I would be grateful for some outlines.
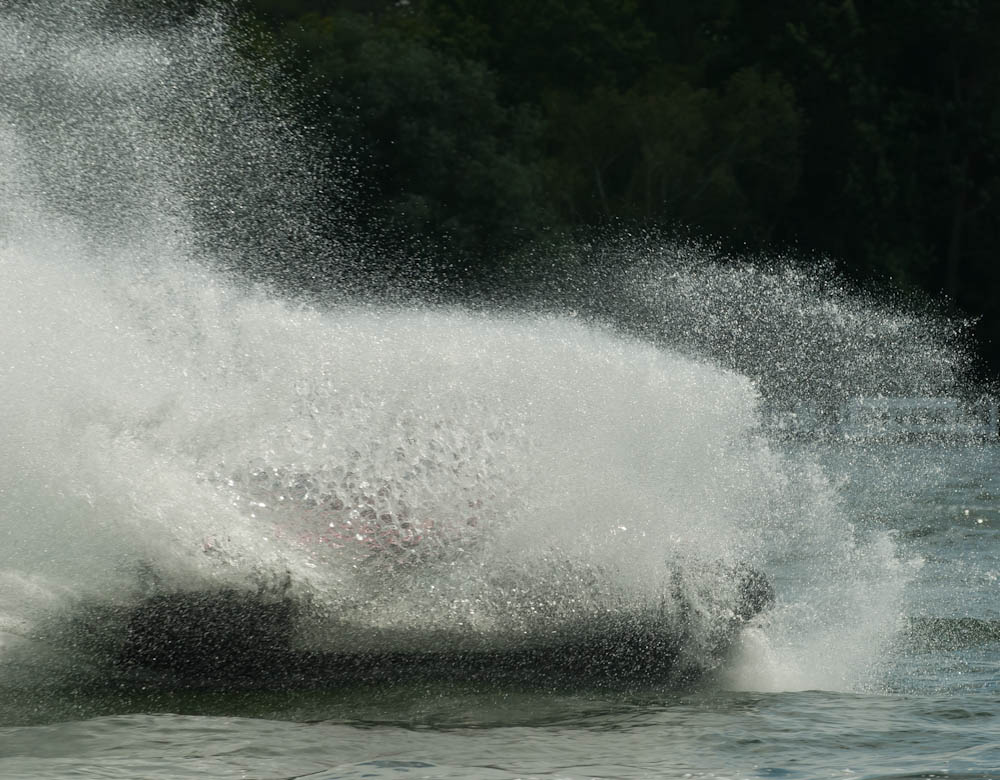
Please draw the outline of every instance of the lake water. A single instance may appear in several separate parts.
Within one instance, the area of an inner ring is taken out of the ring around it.
[[[0,778],[279,778],[1000,777],[1000,449],[993,442],[786,441],[768,430],[768,410],[827,409],[864,397],[975,397],[957,324],[853,291],[826,268],[745,259],[729,263],[699,244],[625,236],[552,262],[573,276],[509,306],[419,304],[412,288],[389,302],[345,282],[363,257],[314,235],[316,156],[264,84],[276,75],[243,60],[224,14],[209,11],[187,22],[149,28],[117,17],[105,3],[40,0],[0,9],[0,742]],[[311,686],[186,686],[170,676],[138,680],[121,669],[119,615],[156,593],[271,592],[277,587],[309,607],[288,631],[309,652],[443,651],[457,645],[502,652],[638,615],[659,614],[666,634],[685,626],[678,656],[704,673],[696,684],[550,685],[485,677]],[[740,598],[732,574],[745,565],[768,575],[776,603],[729,635]],[[320,299],[252,284],[245,278],[279,277],[289,263],[337,271]]]
[[[15,778],[99,777],[146,778],[563,777],[567,778],[718,777],[1000,777],[1000,619],[996,580],[1000,574],[1000,452],[993,446],[894,445],[889,458],[824,445],[819,454],[830,469],[851,468],[843,487],[860,517],[873,494],[885,491],[888,470],[901,499],[880,522],[893,531],[900,558],[924,562],[907,584],[897,633],[863,673],[825,690],[746,690],[738,680],[717,680],[683,693],[655,689],[619,694],[583,690],[553,692],[456,684],[373,686],[318,692],[218,694],[161,692],[144,695],[33,689],[7,699],[0,708],[0,776]],[[811,647],[807,657],[793,653],[798,669],[773,669],[784,649],[762,646],[749,637],[742,675],[777,683],[826,678],[826,666],[840,668],[837,658]],[[796,587],[777,570],[779,611],[783,592]]]

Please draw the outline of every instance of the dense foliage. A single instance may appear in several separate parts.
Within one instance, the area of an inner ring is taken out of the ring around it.
[[[983,0],[774,0],[765,4],[739,0],[419,0],[244,0],[243,17],[267,33],[266,56],[280,58],[304,87],[299,103],[307,121],[328,137],[331,154],[349,154],[358,167],[356,215],[387,247],[433,246],[440,261],[469,279],[485,278],[502,258],[540,240],[613,225],[689,229],[742,251],[784,251],[834,259],[847,274],[937,296],[945,292],[965,313],[983,318],[978,329],[990,361],[1000,364],[1000,315],[993,303],[1000,272],[993,253],[1000,238],[1000,3]]]

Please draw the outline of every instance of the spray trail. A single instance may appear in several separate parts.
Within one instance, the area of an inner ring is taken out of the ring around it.
[[[633,255],[623,281],[581,277],[550,315],[359,303],[335,286],[322,307],[251,287],[233,269],[278,279],[289,264],[315,263],[329,279],[348,275],[350,252],[317,238],[313,219],[324,173],[254,68],[233,53],[232,29],[212,13],[164,29],[124,23],[96,1],[67,10],[43,1],[0,14],[0,157],[5,177],[0,198],[0,343],[5,454],[0,465],[0,625],[10,657],[39,647],[42,620],[88,603],[129,604],[147,588],[256,587],[284,580],[314,607],[295,641],[326,650],[350,646],[419,646],[443,637],[473,646],[505,647],[607,611],[643,612],[669,601],[680,570],[687,599],[703,617],[690,646],[693,655],[734,612],[737,595],[726,567],[745,562],[772,575],[779,605],[755,630],[758,656],[739,671],[739,684],[754,687],[855,687],[894,630],[909,572],[884,532],[854,526],[826,472],[801,453],[785,454],[761,432],[759,406],[803,386],[830,388],[853,353],[875,364],[897,344],[900,323],[935,347],[892,371],[918,389],[951,381],[950,342],[926,320],[881,315],[868,301],[833,295],[812,277],[727,268],[696,247],[667,243],[648,253],[623,240],[614,252]],[[841,334],[779,325],[794,308],[829,312]],[[826,353],[831,338],[844,355],[838,364],[810,363],[797,383],[793,356]],[[54,648],[58,662],[74,665],[70,644]],[[838,636],[838,664],[819,659]],[[783,357],[776,372],[767,361],[776,349]]]

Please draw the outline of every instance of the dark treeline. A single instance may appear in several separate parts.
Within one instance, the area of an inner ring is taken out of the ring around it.
[[[790,252],[801,257],[832,257],[849,276],[953,300],[961,312],[983,318],[977,329],[990,364],[1000,366],[1000,315],[993,303],[1000,271],[993,255],[1000,241],[1000,6],[995,0],[700,0],[245,0],[239,8],[249,23],[266,32],[262,50],[294,70],[303,120],[329,139],[331,153],[355,161],[357,194],[351,208],[357,227],[403,257],[411,244],[427,249],[461,277],[488,278],[496,264],[525,247],[579,231],[641,227],[687,229],[744,253]]]

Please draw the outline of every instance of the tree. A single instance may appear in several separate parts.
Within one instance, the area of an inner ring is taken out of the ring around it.
[[[661,68],[627,91],[600,86],[583,100],[561,92],[550,95],[546,107],[552,158],[549,170],[550,191],[568,221],[594,222],[614,218],[699,226],[715,234],[766,239],[783,202],[793,194],[799,175],[798,142],[800,119],[791,91],[780,77],[750,68],[735,72],[718,90],[692,85],[678,69]]]
[[[500,77],[502,98],[511,102],[537,102],[546,91],[556,90],[585,95],[598,85],[628,87],[653,63],[653,36],[642,22],[635,0],[509,0],[501,4],[490,0],[421,0],[417,6],[430,39],[457,56],[482,62]]]
[[[326,128],[333,139],[359,161],[359,177],[368,191],[358,204],[368,215],[368,228],[378,230],[386,241],[401,246],[420,238],[447,248],[451,260],[459,256],[494,257],[537,235],[547,216],[543,201],[541,166],[533,155],[540,126],[530,111],[500,104],[493,75],[480,63],[464,61],[432,48],[405,28],[408,19],[377,19],[349,12],[322,17],[311,14],[286,26],[283,39],[293,44],[301,66],[313,79],[312,120]]]
[[[861,276],[887,277],[901,287],[921,288],[936,295],[944,291],[968,311],[986,313],[985,331],[1000,336],[1000,319],[988,297],[998,278],[992,253],[998,239],[997,196],[1000,185],[1000,128],[996,98],[1000,93],[1000,52],[994,44],[1000,34],[1000,8],[978,0],[889,0],[879,3],[842,0],[809,4],[768,4],[766,24],[748,10],[740,20],[741,46],[755,51],[790,80],[808,119],[803,139],[804,177],[783,233],[835,256]],[[1000,342],[992,349],[1000,358]]]

